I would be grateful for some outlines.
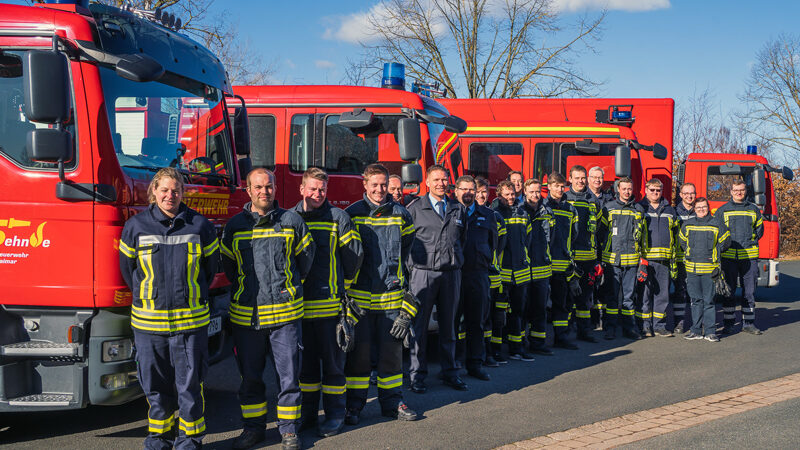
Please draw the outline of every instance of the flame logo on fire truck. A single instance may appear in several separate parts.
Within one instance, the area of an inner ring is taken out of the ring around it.
[[[50,241],[44,238],[43,230],[47,222],[40,223],[30,235],[27,235],[28,230],[24,231],[21,236],[15,232],[13,236],[11,231],[7,231],[3,229],[28,228],[34,226],[30,221],[13,218],[7,219],[0,219],[0,244],[9,247],[33,247],[35,248],[40,246],[49,247]]]

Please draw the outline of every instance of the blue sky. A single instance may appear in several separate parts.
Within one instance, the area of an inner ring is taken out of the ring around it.
[[[729,111],[739,108],[737,96],[742,90],[757,51],[770,39],[782,32],[795,32],[800,11],[800,2],[789,0],[748,1],[737,0],[553,0],[562,7],[565,23],[573,21],[582,13],[596,14],[604,5],[609,9],[601,39],[595,46],[598,53],[580,56],[580,64],[593,79],[606,82],[597,92],[600,97],[672,97],[679,108],[695,93],[709,88],[714,96],[719,116],[725,117]],[[275,83],[296,84],[337,84],[342,81],[347,58],[357,59],[361,48],[351,41],[358,31],[359,18],[380,2],[373,0],[351,0],[344,2],[313,0],[290,1],[216,0],[213,7],[215,12],[226,11],[237,24],[241,39],[248,41],[251,50],[273,66]]]

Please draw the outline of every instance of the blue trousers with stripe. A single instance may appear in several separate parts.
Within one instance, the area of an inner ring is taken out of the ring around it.
[[[640,287],[642,303],[641,320],[641,326],[644,331],[665,331],[667,324],[666,318],[670,304],[669,291],[669,284],[670,276],[669,261],[649,260],[648,273],[645,283],[637,283]]]
[[[360,412],[366,404],[371,366],[371,360],[370,356],[372,343],[377,346],[378,398],[383,411],[395,411],[402,400],[402,370],[403,346],[401,341],[394,338],[388,333],[398,312],[372,311],[359,320],[355,328],[355,348],[347,354],[345,369],[347,384],[346,401],[347,409]]]
[[[613,274],[605,274],[606,277],[611,276],[611,290],[606,300],[606,309],[604,317],[604,328],[608,329],[617,327],[622,315],[622,328],[629,331],[635,331],[635,320],[634,316],[636,308],[635,294],[636,278],[638,266],[613,266]]]
[[[336,327],[339,321],[338,317],[330,317],[310,320],[303,320],[302,327],[303,350],[300,377],[300,386],[302,393],[302,420],[314,422],[317,418],[321,394],[326,420],[337,419],[343,419],[345,414],[346,398],[346,383],[344,370],[346,358],[346,354],[339,347],[336,341]]]
[[[149,405],[148,418],[148,435],[143,446],[147,449],[167,449],[173,447],[183,449],[200,448],[205,429],[204,413],[203,382],[207,372],[208,362],[208,342],[207,327],[203,327],[186,333],[171,335],[150,334],[134,329],[134,335],[138,376]],[[178,409],[178,418],[174,413]]]
[[[528,335],[529,341],[533,347],[540,348],[545,346],[547,322],[547,302],[550,295],[550,277],[540,279],[532,280],[528,286],[528,298],[525,317],[530,325],[530,331]]]
[[[238,395],[242,412],[243,428],[258,431],[265,429],[267,420],[266,387],[263,377],[267,362],[267,356],[271,352],[273,369],[276,371],[279,388],[277,399],[277,425],[280,433],[296,433],[300,417],[301,395],[299,384],[301,349],[301,322],[299,319],[273,328],[257,330],[233,325],[233,333],[236,359],[242,379]]]
[[[754,325],[755,317],[755,298],[754,294],[758,275],[758,265],[756,259],[738,260],[723,258],[721,266],[725,276],[725,280],[733,295],[723,299],[723,318],[725,326],[732,326],[735,321],[735,309],[738,302],[741,306],[742,316],[742,322],[743,326]],[[742,295],[740,299],[735,298],[735,294],[737,283],[742,287],[741,291]]]

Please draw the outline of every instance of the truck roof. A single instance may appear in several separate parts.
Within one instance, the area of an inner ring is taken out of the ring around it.
[[[530,136],[570,136],[574,135],[584,137],[588,135],[595,137],[604,137],[628,139],[636,139],[635,135],[628,127],[592,122],[541,121],[503,121],[481,120],[470,120],[466,131],[460,135],[467,137],[477,135],[485,137],[489,135]]]
[[[244,98],[249,106],[290,106],[294,107],[326,105],[331,106],[354,107],[400,107],[435,110],[443,115],[449,115],[448,110],[435,100],[407,91],[361,86],[321,85],[263,85],[261,86],[234,86],[234,92]]]
[[[723,153],[691,153],[686,157],[686,161],[705,162],[709,161],[732,162],[730,163],[742,162],[768,164],[768,160],[762,155]]]

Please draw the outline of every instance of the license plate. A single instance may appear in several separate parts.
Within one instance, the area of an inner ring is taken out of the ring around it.
[[[208,329],[208,336],[212,336],[220,332],[221,330],[222,321],[222,317],[220,316],[216,316],[218,317],[212,317],[209,324]]]

